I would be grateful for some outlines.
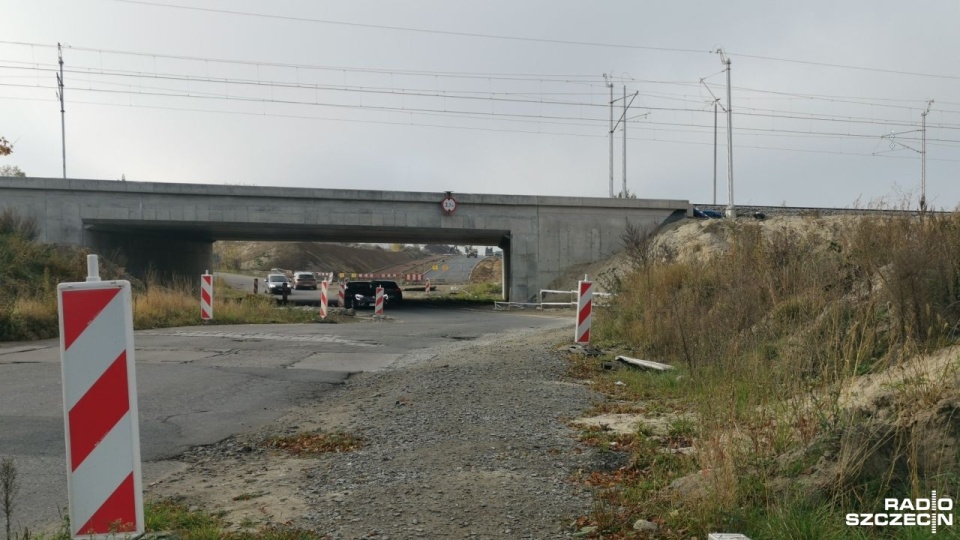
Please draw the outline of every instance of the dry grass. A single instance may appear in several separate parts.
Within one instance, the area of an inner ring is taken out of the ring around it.
[[[577,359],[571,369],[578,378],[589,376],[618,403],[630,400],[661,400],[674,410],[684,411],[697,417],[696,460],[673,468],[673,481],[695,473],[695,486],[708,497],[692,497],[656,487],[643,475],[627,474],[615,500],[606,495],[618,518],[604,517],[606,539],[629,530],[629,519],[657,517],[663,538],[682,538],[732,526],[753,537],[790,537],[789,529],[820,531],[826,537],[843,530],[843,512],[880,509],[884,497],[922,497],[933,488],[955,497],[960,489],[960,467],[955,449],[960,432],[956,353],[925,371],[909,371],[884,383],[856,408],[841,399],[862,376],[883,371],[956,342],[960,315],[960,216],[949,214],[830,220],[807,216],[808,228],[796,228],[748,222],[718,223],[711,232],[725,248],[711,258],[676,260],[659,247],[655,258],[643,253],[653,243],[638,231],[632,232],[635,271],[619,281],[620,294],[611,309],[596,311],[595,334],[602,343],[627,348],[630,355],[671,363],[681,368],[673,375],[607,372],[585,359]]]
[[[31,240],[31,224],[3,212],[0,216],[0,341],[34,340],[52,338],[58,336],[57,283],[80,282],[86,278],[86,253],[83,249],[37,243]],[[132,282],[134,325],[135,329],[195,325],[200,323],[199,282],[180,280],[171,282],[150,274],[142,281],[127,276],[123,268],[101,257],[101,275],[104,280],[126,279]],[[273,298],[243,294],[230,289],[218,279],[215,285],[215,324],[293,323],[314,321],[317,315],[312,311],[278,308]]]
[[[356,451],[362,448],[363,440],[351,434],[343,432],[332,432],[330,433],[303,433],[291,436],[271,437],[264,441],[263,446],[284,451],[293,455],[304,457],[314,456],[326,453],[336,453]]]

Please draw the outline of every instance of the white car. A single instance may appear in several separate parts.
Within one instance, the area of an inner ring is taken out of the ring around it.
[[[269,274],[265,280],[266,292],[272,294],[282,294],[285,289],[288,293],[291,289],[290,283],[285,274]]]

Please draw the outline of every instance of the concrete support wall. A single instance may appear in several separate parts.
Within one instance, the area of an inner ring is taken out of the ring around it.
[[[686,201],[454,194],[459,204],[453,216],[440,212],[441,193],[341,190],[31,178],[0,178],[0,209],[11,207],[38,221],[41,241],[86,246],[108,255],[118,250],[126,256],[128,268],[137,273],[153,268],[164,273],[182,273],[192,277],[210,267],[211,243],[216,240],[321,241],[436,243],[501,246],[505,251],[505,288],[511,300],[530,300],[568,267],[608,257],[621,248],[620,236],[627,222],[653,228],[676,213],[685,214],[690,208]]]
[[[194,239],[161,234],[88,231],[85,235],[84,245],[94,251],[123,266],[132,274],[138,276],[154,273],[161,277],[188,276],[198,276],[206,270],[212,270],[213,240]]]

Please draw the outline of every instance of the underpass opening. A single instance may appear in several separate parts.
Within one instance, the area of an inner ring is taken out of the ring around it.
[[[333,281],[370,278],[391,279],[416,292],[431,278],[435,297],[439,286],[448,291],[469,285],[472,268],[488,256],[494,260],[505,261],[510,255],[502,249],[509,246],[510,232],[505,230],[449,229],[403,227],[319,226],[282,224],[190,223],[179,222],[89,220],[84,222],[85,236],[91,248],[120,257],[131,274],[140,275],[150,271],[166,277],[181,276],[193,277],[207,269],[231,270],[263,279],[274,269],[283,269],[292,276],[294,272],[312,272],[319,276],[333,275]],[[500,298],[509,299],[510,279],[501,261],[499,271],[489,273],[496,277]],[[340,252],[340,264],[330,264],[324,254],[331,251]],[[319,302],[319,295],[313,300],[310,287],[304,287],[303,303]],[[341,255],[352,246],[359,247],[348,257]],[[440,247],[440,253],[429,253],[427,246]],[[398,252],[401,257],[383,257]],[[369,261],[360,261],[365,253]],[[331,290],[331,298],[336,298],[336,292]]]

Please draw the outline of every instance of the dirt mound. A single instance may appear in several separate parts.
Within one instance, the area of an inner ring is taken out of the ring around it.
[[[766,240],[778,236],[804,236],[813,235],[821,240],[826,247],[835,238],[839,232],[855,223],[856,216],[777,216],[761,221],[740,219],[735,221],[711,219],[689,219],[669,225],[652,238],[649,247],[651,256],[660,261],[670,260],[683,263],[705,261],[726,250],[734,233],[747,227],[756,227]]]
[[[828,246],[841,230],[852,225],[857,218],[852,216],[777,216],[762,221],[743,219],[734,221],[713,219],[686,219],[667,225],[650,237],[646,245],[650,257],[659,261],[674,261],[682,263],[698,261],[704,262],[728,249],[733,234],[739,229],[756,226],[765,238],[776,236],[805,236],[809,233],[820,238],[824,247]],[[571,290],[576,289],[576,283],[586,276],[599,284],[602,290],[614,289],[619,281],[636,266],[625,252],[621,252],[605,260],[570,266],[563,274],[548,285],[548,289]]]
[[[394,267],[413,262],[424,256],[420,252],[410,251],[394,252],[375,247],[361,247],[338,244],[303,242],[288,243],[266,242],[216,242],[215,253],[220,257],[221,265],[228,268],[236,268],[244,271],[263,272],[273,268],[282,268],[292,270],[350,272],[370,272],[379,271],[386,267]]]
[[[486,257],[478,262],[471,273],[469,280],[470,283],[502,283],[502,258],[498,257]]]

